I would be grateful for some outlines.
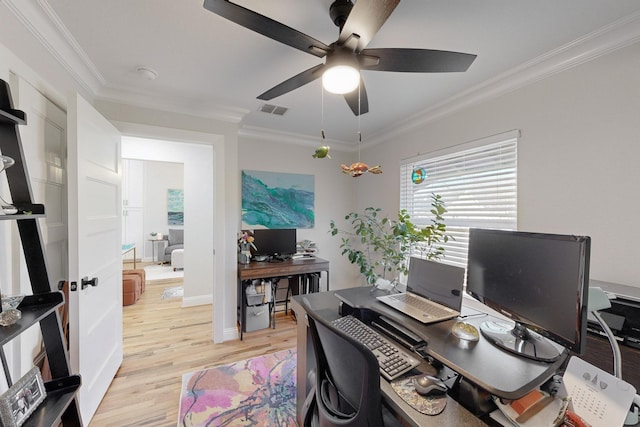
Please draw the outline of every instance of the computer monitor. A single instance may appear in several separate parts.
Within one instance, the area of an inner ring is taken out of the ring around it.
[[[481,323],[482,335],[496,345],[512,352],[534,360],[550,362],[560,357],[560,352],[545,337],[578,354],[583,354],[586,345],[587,307],[589,275],[590,237],[480,229],[470,229],[468,251],[467,285],[466,290],[470,295],[514,321],[515,325],[510,323],[489,321]]]
[[[265,256],[271,259],[275,259],[290,256],[296,253],[296,229],[255,229],[253,233],[254,237],[255,255],[260,256]]]

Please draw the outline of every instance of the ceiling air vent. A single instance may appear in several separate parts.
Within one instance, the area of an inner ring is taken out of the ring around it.
[[[264,104],[259,107],[259,111],[266,113],[271,114],[282,116],[288,111],[288,108],[274,105],[270,104]]]

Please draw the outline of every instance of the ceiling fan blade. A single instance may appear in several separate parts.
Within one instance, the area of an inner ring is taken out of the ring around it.
[[[321,58],[324,57],[331,48],[320,41],[272,19],[226,0],[204,0],[204,8],[218,15],[244,27],[284,44]]]
[[[466,71],[478,55],[438,50],[418,49],[392,48],[381,48],[379,49],[364,49],[359,56],[361,65],[361,69],[377,71],[414,72],[462,72]],[[377,62],[374,58],[378,58]]]
[[[359,52],[365,48],[386,21],[398,4],[400,0],[357,0],[350,13],[339,35],[338,44],[347,46],[357,52]]]
[[[344,98],[351,109],[356,116],[367,113],[369,110],[367,93],[365,88],[364,81],[361,76],[360,83],[360,87],[349,93],[344,94]],[[358,100],[360,94],[360,104]]]
[[[325,66],[325,64],[319,64],[298,74],[270,89],[257,97],[258,99],[265,100],[269,100],[282,95],[298,88],[313,81],[322,76],[322,70]]]

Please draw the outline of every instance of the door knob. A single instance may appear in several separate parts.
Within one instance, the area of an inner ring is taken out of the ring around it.
[[[94,287],[98,285],[98,279],[99,278],[95,277],[91,279],[88,279],[88,277],[85,277],[81,279],[81,290],[83,290],[87,287],[89,286],[93,286]]]

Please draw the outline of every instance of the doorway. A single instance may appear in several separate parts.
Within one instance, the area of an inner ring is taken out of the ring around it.
[[[214,269],[212,259],[208,254],[213,254],[213,190],[213,146],[186,142],[122,136],[122,158],[140,160],[151,168],[156,168],[158,173],[167,164],[182,164],[184,200],[184,225],[170,225],[166,206],[167,202],[164,193],[168,188],[160,188],[153,208],[164,211],[157,214],[150,214],[148,221],[145,213],[145,244],[144,248],[145,258],[149,258],[149,251],[153,252],[151,242],[147,241],[147,231],[165,233],[171,228],[182,228],[184,232],[184,285],[183,306],[212,304]],[[146,230],[147,225],[153,224],[153,229]],[[147,202],[145,198],[145,211]]]

